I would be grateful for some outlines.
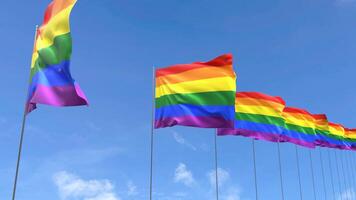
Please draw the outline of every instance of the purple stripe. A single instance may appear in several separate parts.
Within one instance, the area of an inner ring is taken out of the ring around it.
[[[158,120],[155,121],[155,129],[160,128],[169,127],[177,125],[187,126],[205,128],[233,128],[234,126],[234,121],[228,120],[225,119],[221,117],[217,117],[201,116],[200,117],[194,116],[184,116],[182,117],[175,117],[165,118]]]
[[[47,86],[39,84],[36,89],[29,102],[28,111],[29,112],[31,112],[35,107],[36,109],[36,104],[43,104],[55,106],[73,106],[88,105],[88,101],[78,84],[71,85],[65,86],[57,86],[55,87]]]
[[[285,135],[279,135],[271,133],[262,132],[254,131],[243,129],[218,129],[218,134],[219,136],[232,135],[241,135],[241,136],[253,138],[257,140],[262,140],[274,142],[288,142],[296,144],[302,146],[310,148],[315,148],[314,144],[293,138],[288,137]]]

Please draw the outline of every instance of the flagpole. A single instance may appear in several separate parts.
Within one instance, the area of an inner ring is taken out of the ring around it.
[[[26,102],[25,103],[23,116],[21,128],[20,140],[19,144],[17,161],[16,168],[15,176],[14,181],[13,187],[12,200],[15,200],[17,187],[18,178],[22,151],[23,144],[24,134],[26,122],[27,117],[26,117],[28,109],[28,102],[29,90],[27,90]],[[38,25],[36,25],[34,41],[34,48],[37,36],[38,29]],[[30,78],[28,83],[29,85],[30,80]]]
[[[256,162],[255,144],[255,139],[252,138],[252,143],[253,157],[254,173],[255,190],[255,199],[258,200],[258,192],[257,177]]]
[[[277,144],[278,150],[278,154],[279,168],[280,182],[281,190],[281,194],[282,200],[284,200],[285,199],[284,194],[283,180],[282,171],[281,158],[280,147],[280,143],[278,140]]]
[[[310,149],[309,152],[310,166],[312,177],[312,184],[313,190],[314,200],[316,200],[316,193],[315,184],[314,171],[313,167],[312,154]]]
[[[151,131],[150,135],[151,139],[150,148],[150,196],[150,200],[152,200],[152,195],[153,177],[153,153],[154,147],[153,149],[154,141],[154,126],[155,108],[155,71],[155,67],[153,67],[152,70],[153,70],[152,75],[152,102],[151,119]]]
[[[297,145],[295,145],[296,158],[297,162],[298,178],[299,185],[300,199],[303,200],[302,186],[301,181],[300,171],[300,167],[299,154]]]
[[[323,183],[324,195],[325,200],[327,199],[327,192],[325,179],[324,168],[322,156],[322,152],[320,147],[319,149],[320,163],[321,166],[322,178]]]
[[[216,200],[220,199],[219,198],[219,190],[218,175],[218,161],[217,146],[217,129],[215,129],[214,138],[215,159],[215,177],[216,181],[215,179],[216,183]]]
[[[343,194],[342,193],[342,190],[341,181],[339,169],[337,158],[336,150],[334,150],[335,162],[337,174],[338,180],[339,185],[338,183],[339,189],[339,195]]]
[[[334,180],[333,170],[332,168],[330,154],[330,149],[328,149],[328,159],[330,174],[331,180],[331,184],[334,198],[337,199],[335,191]]]

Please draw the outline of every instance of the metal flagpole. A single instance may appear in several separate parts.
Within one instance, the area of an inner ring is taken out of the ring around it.
[[[324,168],[322,157],[321,147],[320,149],[319,147],[320,162],[321,166],[322,178],[323,183],[324,195],[325,200],[327,199],[327,192],[325,179]]]
[[[343,179],[343,181],[345,185],[345,192],[348,193],[349,193],[349,190],[350,186],[348,184],[348,178],[347,180],[345,169],[344,163],[343,159],[344,161],[342,154],[343,156],[343,152],[342,151],[338,154],[341,154],[340,158],[342,171]]]
[[[346,179],[344,167],[342,156],[341,157],[340,155],[340,160],[342,173],[344,185],[345,191],[347,194],[348,187],[346,181]],[[341,154],[342,155],[342,151]]]
[[[18,178],[22,151],[24,136],[25,127],[26,123],[28,107],[28,102],[29,90],[27,91],[26,102],[24,108],[23,118],[21,128],[20,140],[19,144],[17,161],[16,168],[15,176],[14,181],[13,187],[12,200],[15,200],[17,187]],[[38,28],[38,27],[36,24],[34,43],[34,48],[35,46],[37,36]],[[30,78],[29,81],[28,83],[30,83]]]
[[[150,200],[152,200],[152,195],[153,177],[153,153],[154,147],[153,149],[154,141],[154,126],[155,108],[155,67],[153,67],[153,74],[152,81],[153,79],[152,85],[153,89],[152,90],[152,103],[151,120],[151,131],[150,135],[151,139],[150,150],[150,196]]]
[[[302,189],[301,179],[300,172],[299,156],[298,149],[297,145],[295,145],[296,158],[297,162],[298,177],[299,185],[300,199],[303,200]]]
[[[337,159],[337,155],[335,150],[334,149],[335,161],[336,167],[338,179],[339,187],[339,193],[340,191],[339,195],[341,195],[342,191],[341,184],[341,180],[339,170]]]
[[[316,195],[315,184],[314,173],[313,166],[312,157],[311,150],[309,150],[310,165],[312,177],[312,183],[313,191],[314,199],[316,200]]]
[[[281,161],[280,148],[280,142],[278,141],[277,143],[278,151],[279,167],[280,180],[281,190],[281,194],[282,200],[284,200],[285,199],[284,194],[283,182],[282,169]]]
[[[350,156],[346,156],[350,158],[348,160],[347,158],[348,164],[348,168],[350,169],[352,178],[352,184],[354,188],[356,187],[355,182],[355,172],[352,168],[352,161]],[[348,153],[349,155],[349,152]]]
[[[333,172],[331,162],[330,154],[330,150],[328,150],[328,158],[329,166],[331,181],[332,188],[333,194],[335,199],[337,199],[335,191],[334,182]]]
[[[214,138],[215,159],[215,177],[216,181],[215,179],[216,183],[216,200],[220,199],[219,198],[219,189],[218,174],[218,159],[217,155],[218,157],[217,152],[217,129],[215,129]]]
[[[254,174],[255,192],[255,196],[256,200],[258,200],[258,192],[257,177],[256,164],[256,160],[255,145],[255,139],[252,139],[252,143],[253,157]]]

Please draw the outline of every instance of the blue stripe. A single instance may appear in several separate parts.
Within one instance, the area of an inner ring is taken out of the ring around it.
[[[43,69],[38,71],[32,78],[32,80],[29,89],[29,98],[32,96],[35,91],[38,84],[55,87],[58,86],[64,86],[73,85],[75,81],[74,80],[71,75],[70,70],[70,61],[64,61],[60,63],[59,64],[47,66],[47,67]]]
[[[348,141],[341,140],[334,138],[323,135],[317,135],[320,137],[321,141],[325,141],[330,144],[341,146],[349,146],[349,147],[356,144],[353,143]]]
[[[240,120],[235,120],[235,128],[238,129],[244,129],[252,131],[269,133],[271,134],[282,135],[286,136],[290,138],[296,139],[310,143],[314,143],[315,139],[316,141],[316,136],[314,135],[310,135],[294,131],[291,131],[283,128],[279,126],[267,124],[251,122]]]
[[[155,119],[158,120],[169,117],[175,117],[192,116],[203,117],[207,116],[212,117],[223,117],[224,119],[233,121],[235,117],[235,110],[234,106],[202,106],[198,105],[178,104],[180,105],[176,105],[166,106],[156,109],[155,115]]]
[[[243,129],[251,131],[262,132],[270,133],[271,134],[282,135],[283,131],[281,127],[269,124],[265,124],[252,122],[240,120],[235,120],[235,128],[238,129]]]

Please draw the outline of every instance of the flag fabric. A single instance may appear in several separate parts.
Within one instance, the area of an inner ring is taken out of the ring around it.
[[[197,127],[206,128],[233,128],[235,95],[236,91],[236,76],[232,64],[232,54],[227,54],[216,58],[208,62],[198,62],[190,64],[180,64],[156,70],[155,77],[156,81],[155,96],[155,128],[171,127],[176,125]]]
[[[30,77],[30,81],[29,94],[27,104],[27,112],[30,112],[36,108],[36,104],[45,104],[55,106],[69,106],[88,105],[88,101],[79,86],[72,77],[70,71],[70,62],[72,50],[72,39],[70,31],[70,25],[69,21],[71,11],[77,0],[54,0],[48,7],[46,11],[43,23],[38,29],[32,58]]]
[[[235,117],[234,128],[226,129],[224,128],[218,129],[218,136],[231,135],[238,135],[255,138],[254,139],[271,141],[275,142],[284,141],[282,134],[283,133],[284,121],[282,114],[285,104],[284,100],[281,98],[268,95],[256,92],[236,92],[235,111]]]
[[[335,148],[347,150],[349,150],[351,149],[351,145],[347,140],[345,136],[345,129],[343,125],[335,123],[329,122],[330,138],[333,143],[332,142],[332,147]]]
[[[316,125],[315,124],[315,119],[312,114],[305,110],[297,108],[291,107],[286,107],[283,111],[283,116],[285,120],[285,125],[284,134],[288,138],[288,142],[289,142],[302,146],[310,148],[314,148],[317,140],[317,136],[315,130]]]
[[[356,129],[350,129],[346,128],[345,131],[345,137],[349,140],[350,144],[352,150],[356,150]]]

